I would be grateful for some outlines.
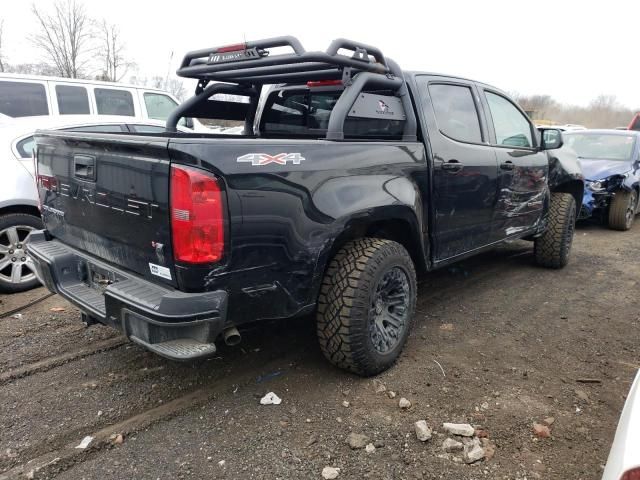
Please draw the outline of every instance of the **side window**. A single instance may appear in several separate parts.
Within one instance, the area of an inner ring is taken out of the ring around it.
[[[171,112],[177,107],[177,103],[167,95],[154,93],[144,93],[144,101],[149,119],[166,120]]]
[[[60,85],[56,85],[55,89],[59,112],[61,115],[72,114],[89,114],[90,110],[88,96],[86,88],[77,86]]]
[[[496,135],[496,143],[500,145],[529,148],[533,147],[531,125],[524,115],[507,99],[499,95],[489,92],[485,92],[491,115]]]
[[[163,133],[166,131],[165,127],[152,125],[130,124],[129,127],[133,132],[140,133]]]
[[[129,91],[113,89],[95,88],[94,91],[98,114],[109,115],[135,116],[135,112],[132,95]]]
[[[123,125],[117,124],[108,124],[104,125],[89,125],[73,127],[65,128],[61,130],[68,131],[91,133],[95,132],[100,133],[120,133],[126,131],[123,127]]]
[[[8,81],[0,81],[0,113],[13,117],[36,116],[49,114],[46,91],[43,84],[37,83],[16,82]]]
[[[21,158],[30,158],[35,147],[35,140],[33,136],[31,136],[24,139],[17,143],[16,148]]]
[[[455,140],[471,143],[482,143],[482,138],[479,119],[471,89],[465,86],[442,84],[430,84],[428,88],[435,113],[437,123],[440,130],[443,134]]]

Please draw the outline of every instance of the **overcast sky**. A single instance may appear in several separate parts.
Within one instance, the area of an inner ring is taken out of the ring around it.
[[[486,82],[509,92],[548,94],[563,102],[584,105],[600,94],[615,94],[620,102],[631,108],[640,108],[640,88],[637,76],[640,65],[637,48],[640,19],[640,0],[609,0],[605,2],[566,0],[537,0],[526,2],[512,0],[440,1],[357,1],[341,0],[297,1],[279,0],[274,2],[203,0],[163,1],[139,0],[83,0],[90,15],[119,25],[127,46],[128,57],[136,62],[141,76],[166,75],[170,53],[174,52],[171,70],[175,70],[183,54],[191,50],[286,34],[298,36],[307,50],[324,50],[333,38],[344,37],[376,45],[405,69],[416,69],[459,75]],[[5,19],[5,55],[10,63],[31,63],[43,59],[29,44],[27,38],[36,28],[29,1],[0,0],[0,17]],[[36,6],[47,7],[51,0],[35,0]]]

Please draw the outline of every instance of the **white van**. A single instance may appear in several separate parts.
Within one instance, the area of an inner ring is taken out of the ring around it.
[[[136,120],[166,120],[170,112],[178,106],[178,100],[168,92],[157,89],[124,84],[87,80],[27,75],[0,73],[0,113],[10,117],[80,115],[101,115],[131,117]],[[204,128],[199,122],[188,119],[180,122],[183,126],[197,130]]]

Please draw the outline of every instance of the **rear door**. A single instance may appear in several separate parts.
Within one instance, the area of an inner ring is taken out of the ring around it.
[[[170,224],[168,211],[170,170],[166,138],[148,136],[142,137],[99,133],[57,133],[37,134],[38,186],[45,226],[52,236],[71,246],[97,257],[123,269],[131,271],[157,282],[176,285],[170,234]]]
[[[524,112],[502,93],[486,88],[480,87],[482,100],[487,116],[490,140],[495,149],[499,170],[499,197],[495,213],[492,240],[498,241],[534,228],[541,217],[547,195],[548,175],[548,158],[546,153],[538,150],[536,129]]]
[[[433,165],[432,186],[432,231],[435,261],[442,261],[481,247],[489,243],[491,238],[491,225],[497,198],[497,180],[498,170],[494,149],[489,145],[486,129],[482,120],[483,115],[475,85],[463,80],[420,75],[416,79],[427,129]]]

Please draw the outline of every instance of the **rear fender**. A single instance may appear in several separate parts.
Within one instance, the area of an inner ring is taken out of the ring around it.
[[[411,180],[405,177],[372,176],[344,177],[344,185],[331,185],[324,191],[319,191],[314,194],[314,202],[326,214],[336,219],[331,225],[331,233],[327,235],[326,240],[318,252],[313,283],[311,301],[315,301],[327,267],[330,261],[344,244],[357,238],[370,237],[386,238],[402,244],[409,252],[419,274],[429,270],[429,248],[425,240],[427,234],[422,201],[418,188]],[[344,186],[344,192],[366,188],[366,193],[353,193],[354,202],[347,203],[338,200],[343,197],[340,192]]]

